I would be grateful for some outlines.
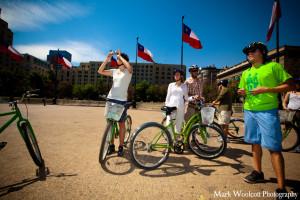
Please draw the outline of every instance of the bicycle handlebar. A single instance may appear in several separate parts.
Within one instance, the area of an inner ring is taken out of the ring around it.
[[[21,99],[20,102],[23,102],[24,98],[37,96],[39,95],[34,93],[41,91],[39,90],[41,89],[36,89],[32,90],[29,90],[24,93],[23,94]]]

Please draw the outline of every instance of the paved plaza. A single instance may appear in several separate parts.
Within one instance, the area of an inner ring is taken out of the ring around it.
[[[35,167],[20,136],[15,125],[11,126],[0,135],[0,141],[6,141],[8,145],[0,151],[0,199],[12,200],[17,199],[57,199],[61,200],[74,199],[159,199],[163,200],[178,199],[198,200],[217,199],[253,199],[273,199],[272,195],[276,187],[276,179],[270,161],[269,153],[264,150],[263,163],[263,170],[265,174],[266,182],[261,184],[247,184],[241,179],[252,170],[250,146],[238,141],[233,141],[229,144],[224,156],[211,160],[204,160],[187,151],[180,155],[171,153],[167,162],[156,170],[146,171],[136,167],[131,163],[127,148],[124,157],[111,156],[108,160],[104,171],[99,164],[98,157],[102,136],[106,122],[103,115],[104,107],[57,106],[51,105],[44,106],[40,105],[28,105],[29,113],[29,119],[36,133],[42,154],[50,173],[45,180],[39,180],[35,175]],[[290,152],[284,153],[286,168],[287,190],[300,191],[300,154]],[[158,111],[136,110],[129,109],[128,113],[133,117],[133,130],[143,123],[150,121],[161,121],[163,115]],[[8,105],[0,103],[0,111],[10,111]],[[25,105],[20,105],[22,112],[26,115]],[[0,123],[2,124],[6,118],[1,118]]]

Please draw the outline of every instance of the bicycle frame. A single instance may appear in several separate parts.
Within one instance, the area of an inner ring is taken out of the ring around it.
[[[20,127],[20,122],[25,120],[22,116],[22,115],[19,109],[16,104],[14,104],[12,110],[14,110],[10,112],[0,113],[0,117],[8,116],[12,115],[13,116],[0,127],[0,134],[10,125],[16,120],[18,120],[17,122],[17,126],[19,130],[20,134],[21,132]],[[23,136],[21,133],[22,136],[23,138]]]
[[[107,119],[107,123],[111,123],[112,125],[111,130],[111,134],[110,132],[111,136],[111,143],[114,139],[114,138],[118,136],[119,132],[118,122],[115,122],[117,121],[111,119]]]
[[[183,127],[182,131],[179,133],[178,134],[175,130],[175,126],[173,120],[172,120],[169,122],[171,123],[164,127],[167,129],[169,129],[170,128],[172,132],[173,138],[175,138],[178,136],[183,136],[183,143],[187,145],[188,135],[193,125],[197,124],[198,122],[202,120],[201,114],[200,112],[195,114],[194,114]],[[158,133],[151,142],[151,146],[152,148],[156,147],[159,148],[163,148],[167,147],[172,149],[173,148],[172,144],[170,147],[169,144],[157,144],[157,143],[162,136],[164,134]]]

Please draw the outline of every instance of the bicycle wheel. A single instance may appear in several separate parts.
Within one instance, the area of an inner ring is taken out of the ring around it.
[[[289,151],[294,149],[295,148],[296,148],[300,141],[299,134],[300,134],[299,131],[296,126],[291,123],[283,123],[285,122],[281,123],[282,139],[282,150],[285,151]]]
[[[231,119],[229,124],[228,127],[228,134],[233,138],[239,139],[244,137],[244,120],[242,119],[238,119],[234,118],[232,119]]]
[[[166,161],[169,155],[171,146],[172,144],[172,140],[169,132],[161,124],[154,122],[149,122],[142,125],[135,133],[130,143],[130,151],[131,157],[134,163],[139,167],[150,170],[150,169],[154,169],[158,167]]]
[[[224,135],[219,129],[212,125],[196,124],[192,127],[192,128],[188,136],[188,143],[190,148],[193,152],[194,153],[200,157],[206,159],[211,159],[216,158],[223,154],[227,146],[227,143]]]
[[[111,142],[113,136],[112,129],[112,123],[114,122],[108,121],[107,124],[105,131],[103,135],[100,149],[99,157],[99,161],[102,166],[104,163],[108,152],[109,146]]]
[[[126,116],[125,125],[125,130],[124,143],[126,147],[129,141],[130,141],[131,131],[132,123],[132,119],[130,115],[128,115]]]
[[[35,136],[32,128],[30,122],[26,120],[27,121],[21,121],[19,124],[19,129],[22,135],[30,155],[32,158],[34,162],[38,167],[42,167],[44,164],[44,162],[39,148],[37,140]]]

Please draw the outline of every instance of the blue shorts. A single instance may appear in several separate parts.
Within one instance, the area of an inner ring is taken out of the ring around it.
[[[245,136],[244,138],[245,142],[252,144],[259,144],[263,147],[269,150],[277,152],[281,151],[282,147],[281,145],[282,139],[282,135],[279,117],[277,108],[272,110],[260,111],[250,111],[246,110],[244,111],[245,131]]]

